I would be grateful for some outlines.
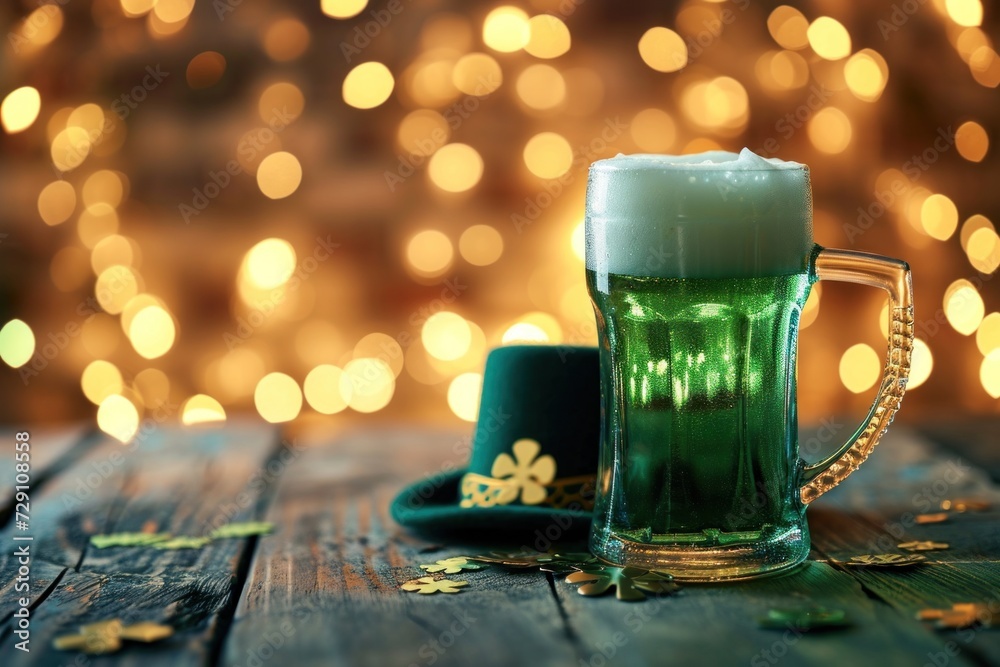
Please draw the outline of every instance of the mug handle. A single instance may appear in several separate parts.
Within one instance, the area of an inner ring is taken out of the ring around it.
[[[817,246],[817,252],[813,256],[814,273],[817,279],[850,282],[884,289],[889,294],[889,333],[888,348],[881,386],[865,421],[840,449],[825,460],[805,466],[802,476],[803,485],[800,490],[801,503],[808,504],[843,481],[867,459],[892,421],[902,399],[909,375],[914,336],[911,274],[906,262],[872,254],[845,250],[821,248]]]

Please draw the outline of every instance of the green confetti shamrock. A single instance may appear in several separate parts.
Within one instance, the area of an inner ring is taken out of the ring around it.
[[[417,592],[421,594],[425,594],[446,593],[451,594],[460,592],[461,587],[468,585],[468,581],[458,581],[446,579],[436,579],[432,576],[428,576],[408,581],[401,585],[401,589],[408,592]]]
[[[486,565],[469,561],[467,557],[463,556],[458,556],[436,561],[434,564],[420,564],[420,568],[430,573],[435,573],[442,572],[445,574],[457,574],[464,570],[474,571],[483,569],[487,567]]]
[[[178,536],[166,541],[157,543],[153,545],[154,548],[168,550],[193,549],[201,548],[210,543],[211,539],[207,537]]]
[[[540,567],[541,571],[559,575],[568,574],[580,570],[585,566],[598,563],[596,557],[588,553],[554,553],[550,561],[543,563]]]
[[[667,573],[640,569],[633,567],[620,567],[596,565],[585,565],[567,576],[566,582],[583,585],[577,590],[579,594],[587,596],[598,596],[609,592],[613,586],[616,590],[617,599],[623,601],[639,601],[645,599],[645,592],[661,594],[671,594],[679,590],[679,586],[673,582],[673,577]]]
[[[120,546],[148,546],[167,541],[172,537],[169,533],[122,532],[118,533],[91,536],[90,540],[90,544],[99,549]]]
[[[225,524],[214,530],[210,534],[211,538],[215,539],[230,538],[239,538],[257,535],[262,535],[272,532],[274,527],[273,523],[269,522],[262,522],[253,521],[249,522],[241,522]]]

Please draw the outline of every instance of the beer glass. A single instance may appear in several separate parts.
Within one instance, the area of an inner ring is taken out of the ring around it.
[[[670,571],[677,579],[714,580],[745,578],[789,568],[805,559],[810,549],[805,506],[846,478],[873,450],[898,409],[908,377],[913,336],[910,270],[902,261],[854,251],[825,249],[813,244],[810,177],[806,165],[762,158],[745,149],[741,154],[718,152],[684,156],[624,155],[592,164],[588,183],[586,226],[586,276],[599,330],[602,401],[602,437],[590,550],[609,563]],[[807,465],[798,455],[796,403],[796,360],[799,320],[812,284],[821,279],[850,282],[883,288],[890,299],[888,349],[881,386],[866,419],[845,444],[826,460]]]

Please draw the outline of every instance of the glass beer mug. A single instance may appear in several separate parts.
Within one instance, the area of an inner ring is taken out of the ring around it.
[[[590,541],[591,552],[608,562],[670,572],[679,579],[714,580],[744,578],[785,569],[803,561],[810,552],[806,505],[845,479],[872,451],[897,411],[908,377],[913,336],[910,271],[903,261],[858,252],[820,248],[813,243],[811,193],[808,167],[797,163],[762,158],[745,149],[741,154],[718,152],[684,156],[633,155],[594,162],[588,182],[586,225],[586,277],[598,324],[602,391],[602,433],[595,512]],[[798,455],[796,400],[796,361],[799,320],[812,284],[818,280],[845,281],[883,288],[890,298],[890,336],[883,380],[867,419],[837,452],[819,463],[807,464]]]

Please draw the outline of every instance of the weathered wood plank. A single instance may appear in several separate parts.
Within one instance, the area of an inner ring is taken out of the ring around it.
[[[142,530],[187,535],[205,535],[217,524],[254,518],[266,485],[266,465],[277,444],[277,431],[254,422],[236,422],[221,430],[196,430],[160,427],[129,448],[106,440],[46,486],[33,505],[32,524],[35,535],[35,566],[45,562],[68,568],[59,582],[43,597],[33,613],[31,654],[13,651],[9,622],[0,629],[0,664],[55,664],[71,656],[51,648],[52,637],[73,632],[79,625],[115,616],[126,622],[153,620],[176,626],[179,634],[166,642],[143,648],[130,647],[113,657],[115,665],[207,662],[213,651],[221,612],[232,613],[233,587],[241,565],[249,561],[248,549],[255,540],[218,540],[201,549],[174,551],[140,548],[95,549],[88,544],[91,534]],[[6,610],[13,601],[4,597],[1,602]],[[0,538],[10,540],[9,529]]]
[[[30,435],[30,484],[33,491],[37,491],[57,472],[70,464],[86,451],[97,440],[84,424],[67,426],[38,428],[31,428],[27,431]],[[2,493],[0,497],[0,526],[6,524],[13,514],[13,504],[16,468],[18,462],[15,458],[15,435],[18,431],[4,427],[0,432],[3,454],[0,458],[0,478]]]
[[[446,550],[401,533],[386,514],[390,499],[403,483],[432,472],[427,462],[448,460],[454,435],[407,431],[372,431],[346,435],[331,444],[303,451],[284,474],[267,518],[279,525],[279,533],[261,540],[224,653],[225,665],[245,664],[253,657],[279,656],[280,664],[408,665],[413,664],[461,665],[502,664],[515,655],[524,656],[529,664],[575,664],[578,655],[545,576],[514,574],[496,568],[450,576],[471,583],[462,594],[425,596],[399,591],[399,584],[425,574],[416,565],[469,550],[456,546]]]

